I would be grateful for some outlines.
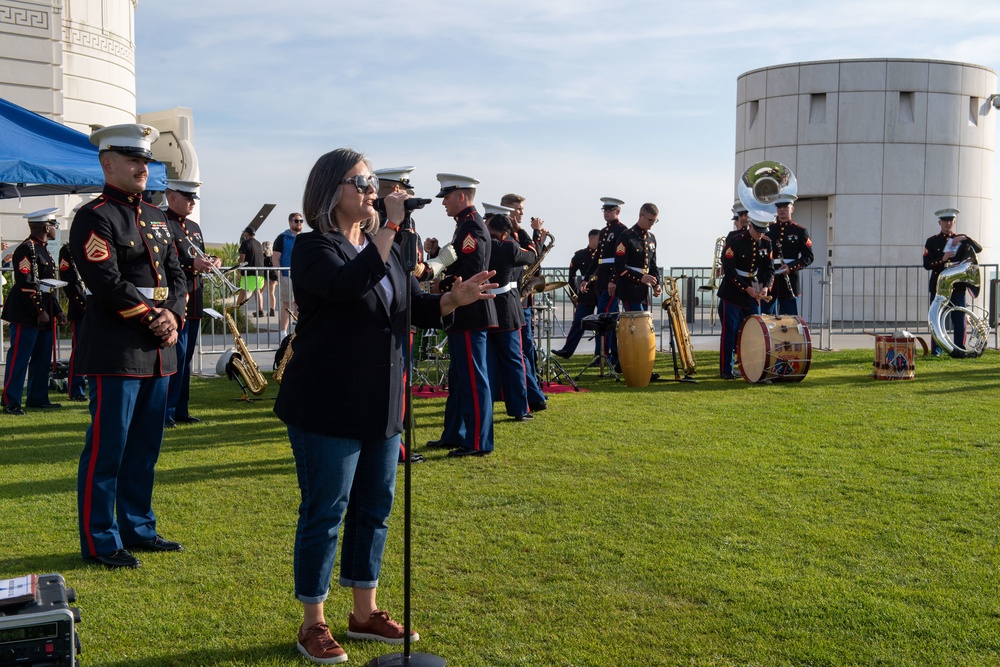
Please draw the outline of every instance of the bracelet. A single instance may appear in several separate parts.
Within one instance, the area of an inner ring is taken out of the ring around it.
[[[399,225],[390,221],[386,221],[384,227],[390,229],[393,233],[398,233],[400,229]]]

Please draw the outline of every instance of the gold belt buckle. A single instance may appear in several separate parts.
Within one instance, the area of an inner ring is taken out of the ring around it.
[[[153,299],[159,301],[166,300],[168,296],[168,287],[154,287],[153,290]]]

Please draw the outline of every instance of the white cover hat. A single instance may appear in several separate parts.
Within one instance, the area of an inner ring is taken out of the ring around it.
[[[41,224],[56,220],[55,212],[59,209],[54,207],[33,212],[23,216],[29,224]]]
[[[122,124],[105,127],[94,131],[90,137],[91,143],[97,145],[100,151],[112,151],[131,156],[140,157],[152,160],[151,145],[159,138],[159,131],[149,125],[135,124]]]
[[[945,208],[935,212],[935,215],[940,219],[949,218],[953,218],[957,217],[960,212],[960,210],[956,208]]]
[[[489,215],[508,215],[513,213],[514,209],[504,206],[485,203],[483,205],[485,213]]]
[[[616,198],[610,197],[602,197],[601,200],[603,205],[602,208],[605,209],[609,209],[618,208],[624,205],[624,201]]]
[[[201,182],[186,180],[166,179],[167,189],[173,190],[190,196],[194,199],[200,199],[199,194],[199,190]]]
[[[474,189],[481,182],[474,178],[457,174],[445,173],[440,173],[435,176],[440,184],[441,188],[436,197],[440,198],[457,189]]]

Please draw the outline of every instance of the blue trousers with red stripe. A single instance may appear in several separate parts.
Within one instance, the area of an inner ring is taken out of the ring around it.
[[[27,404],[37,406],[49,403],[48,393],[49,375],[52,351],[53,331],[50,325],[42,329],[32,326],[14,323],[10,323],[10,343],[7,354],[2,399],[3,405],[21,406],[26,374],[28,379],[27,394]]]
[[[86,433],[86,439],[78,470],[78,505],[81,551],[84,557],[104,555],[157,537],[156,518],[151,505],[155,467],[163,437],[168,377],[139,378],[115,376],[89,376],[88,381],[92,422]]]
[[[173,420],[178,417],[183,418],[190,416],[188,407],[190,390],[191,364],[200,331],[201,319],[187,319],[184,326],[178,332],[178,338],[176,348],[178,368],[175,374],[170,376],[167,399],[166,419]]]
[[[493,408],[488,376],[486,344],[486,330],[448,333],[450,359],[449,376],[449,392],[445,412],[445,425],[441,440],[474,451],[493,451],[494,445]]]
[[[71,322],[72,340],[72,347],[70,358],[69,371],[67,381],[67,387],[69,398],[86,398],[86,377],[76,372],[76,355],[78,335],[81,324],[78,320]]]
[[[720,376],[725,378],[732,377],[734,373],[734,362],[736,355],[736,349],[738,333],[743,321],[752,315],[757,315],[761,313],[760,304],[757,300],[750,299],[750,308],[742,308],[721,298],[718,305],[719,320],[722,325],[720,353]]]
[[[487,336],[488,364],[491,391],[494,401],[503,399],[507,415],[514,417],[526,415],[529,411],[528,396],[525,382],[527,373],[522,352],[520,329],[504,331],[490,331]]]

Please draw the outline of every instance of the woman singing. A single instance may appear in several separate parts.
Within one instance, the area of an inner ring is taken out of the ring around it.
[[[404,628],[376,606],[376,592],[392,503],[403,422],[404,372],[403,345],[406,332],[406,295],[411,294],[413,323],[420,328],[444,328],[441,319],[456,308],[492,296],[482,292],[497,285],[486,284],[492,272],[482,272],[443,295],[423,294],[415,278],[405,273],[392,240],[404,216],[405,193],[389,194],[385,199],[387,222],[380,230],[374,205],[378,184],[364,155],[340,148],[319,158],[308,177],[303,200],[305,220],[312,230],[296,238],[290,275],[299,315],[294,346],[275,405],[275,412],[286,424],[295,461],[301,498],[294,548],[294,581],[296,597],[304,604],[304,619],[298,634],[298,650],[314,663],[333,664],[347,661],[347,655],[330,634],[322,607],[329,591],[341,520],[344,524],[339,584],[353,590],[353,609],[348,618],[348,637],[402,644]],[[410,641],[420,638],[412,631]]]

